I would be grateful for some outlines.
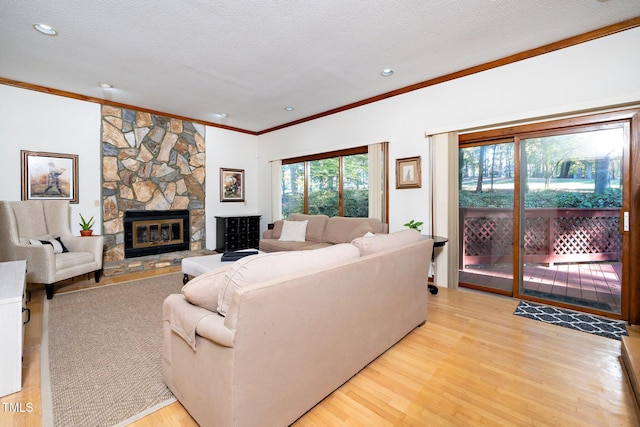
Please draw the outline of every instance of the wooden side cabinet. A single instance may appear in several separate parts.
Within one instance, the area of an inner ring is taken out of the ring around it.
[[[0,262],[0,326],[0,383],[0,396],[4,396],[21,390],[22,382],[22,365],[24,330],[24,326],[29,320],[29,310],[25,308],[26,268],[26,261]]]
[[[216,252],[226,252],[252,248],[258,248],[260,239],[260,215],[253,215],[249,216],[216,216]]]

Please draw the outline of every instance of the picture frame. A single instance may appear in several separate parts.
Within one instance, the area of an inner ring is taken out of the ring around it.
[[[78,155],[21,150],[21,200],[67,200],[73,204],[77,204],[79,200],[78,189]]]
[[[421,188],[421,157],[419,156],[413,157],[401,158],[396,160],[396,189]]]
[[[240,169],[220,168],[220,202],[244,202],[245,198],[245,173],[244,169]]]

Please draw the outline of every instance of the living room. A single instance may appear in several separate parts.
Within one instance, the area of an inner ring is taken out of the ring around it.
[[[637,17],[627,28],[551,51],[434,84],[265,133],[239,131],[203,121],[206,156],[206,248],[215,248],[215,215],[261,214],[261,231],[276,219],[272,209],[271,161],[382,142],[389,142],[389,230],[398,231],[411,218],[434,223],[433,234],[448,235],[447,188],[457,183],[445,178],[457,173],[448,169],[448,159],[457,152],[457,144],[434,146],[429,136],[454,131],[505,126],[516,123],[635,107],[640,101],[640,80],[638,76],[638,56],[632,54],[640,44],[640,30]],[[102,186],[101,103],[46,92],[12,79],[2,79],[0,87],[0,156],[3,160],[0,174],[5,184],[0,187],[0,200],[21,200],[20,150],[78,155],[79,202],[71,205],[72,230],[79,234],[78,215],[95,216],[97,235],[102,231]],[[408,190],[395,188],[395,159],[420,155],[423,166],[423,187]],[[245,196],[243,202],[230,203],[219,201],[219,168],[232,168],[245,170]],[[450,242],[437,261],[438,271],[446,271],[449,263],[448,254],[457,250],[457,242]],[[444,274],[438,286],[455,287]],[[182,111],[165,112],[167,117],[183,117]],[[134,105],[139,111],[154,110],[146,105]],[[95,98],[99,98],[102,92],[96,91]]]
[[[620,109],[632,104],[640,98],[636,74],[632,72],[637,58],[625,53],[637,42],[640,31],[636,28],[602,38],[421,89],[268,133],[254,135],[206,125],[206,188],[209,196],[206,200],[207,246],[211,247],[215,241],[214,215],[235,214],[262,214],[262,230],[273,220],[271,212],[271,173],[270,160],[274,160],[380,142],[389,142],[389,159],[421,155],[423,165],[434,165],[434,176],[443,176],[437,169],[447,165],[439,159],[431,159],[428,141],[425,135],[554,117],[567,116],[586,111]],[[3,111],[0,120],[4,142],[0,149],[0,155],[5,160],[1,173],[4,184],[0,189],[0,199],[19,200],[21,196],[21,175],[20,150],[75,154],[79,156],[79,203],[72,205],[72,218],[95,215],[96,224],[101,224],[102,215],[100,207],[101,181],[100,104],[13,87],[6,81],[0,87]],[[389,223],[391,230],[399,230],[410,218],[428,220],[432,183],[425,181],[433,174],[427,172],[421,189],[394,190],[394,162],[390,160]],[[244,169],[246,176],[245,201],[241,203],[222,203],[218,198],[219,168]],[[447,216],[438,202],[434,207],[436,216]],[[73,221],[74,232],[80,230]]]

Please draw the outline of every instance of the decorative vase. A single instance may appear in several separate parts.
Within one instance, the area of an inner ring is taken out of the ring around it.
[[[91,236],[93,230],[89,229],[90,230],[80,230],[81,237],[82,236]]]

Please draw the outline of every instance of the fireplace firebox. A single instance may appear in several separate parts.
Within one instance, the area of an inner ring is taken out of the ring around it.
[[[125,212],[123,220],[124,230],[125,258],[130,258],[184,250],[189,250],[190,224],[188,210],[167,210],[163,211],[147,210],[131,210]]]

